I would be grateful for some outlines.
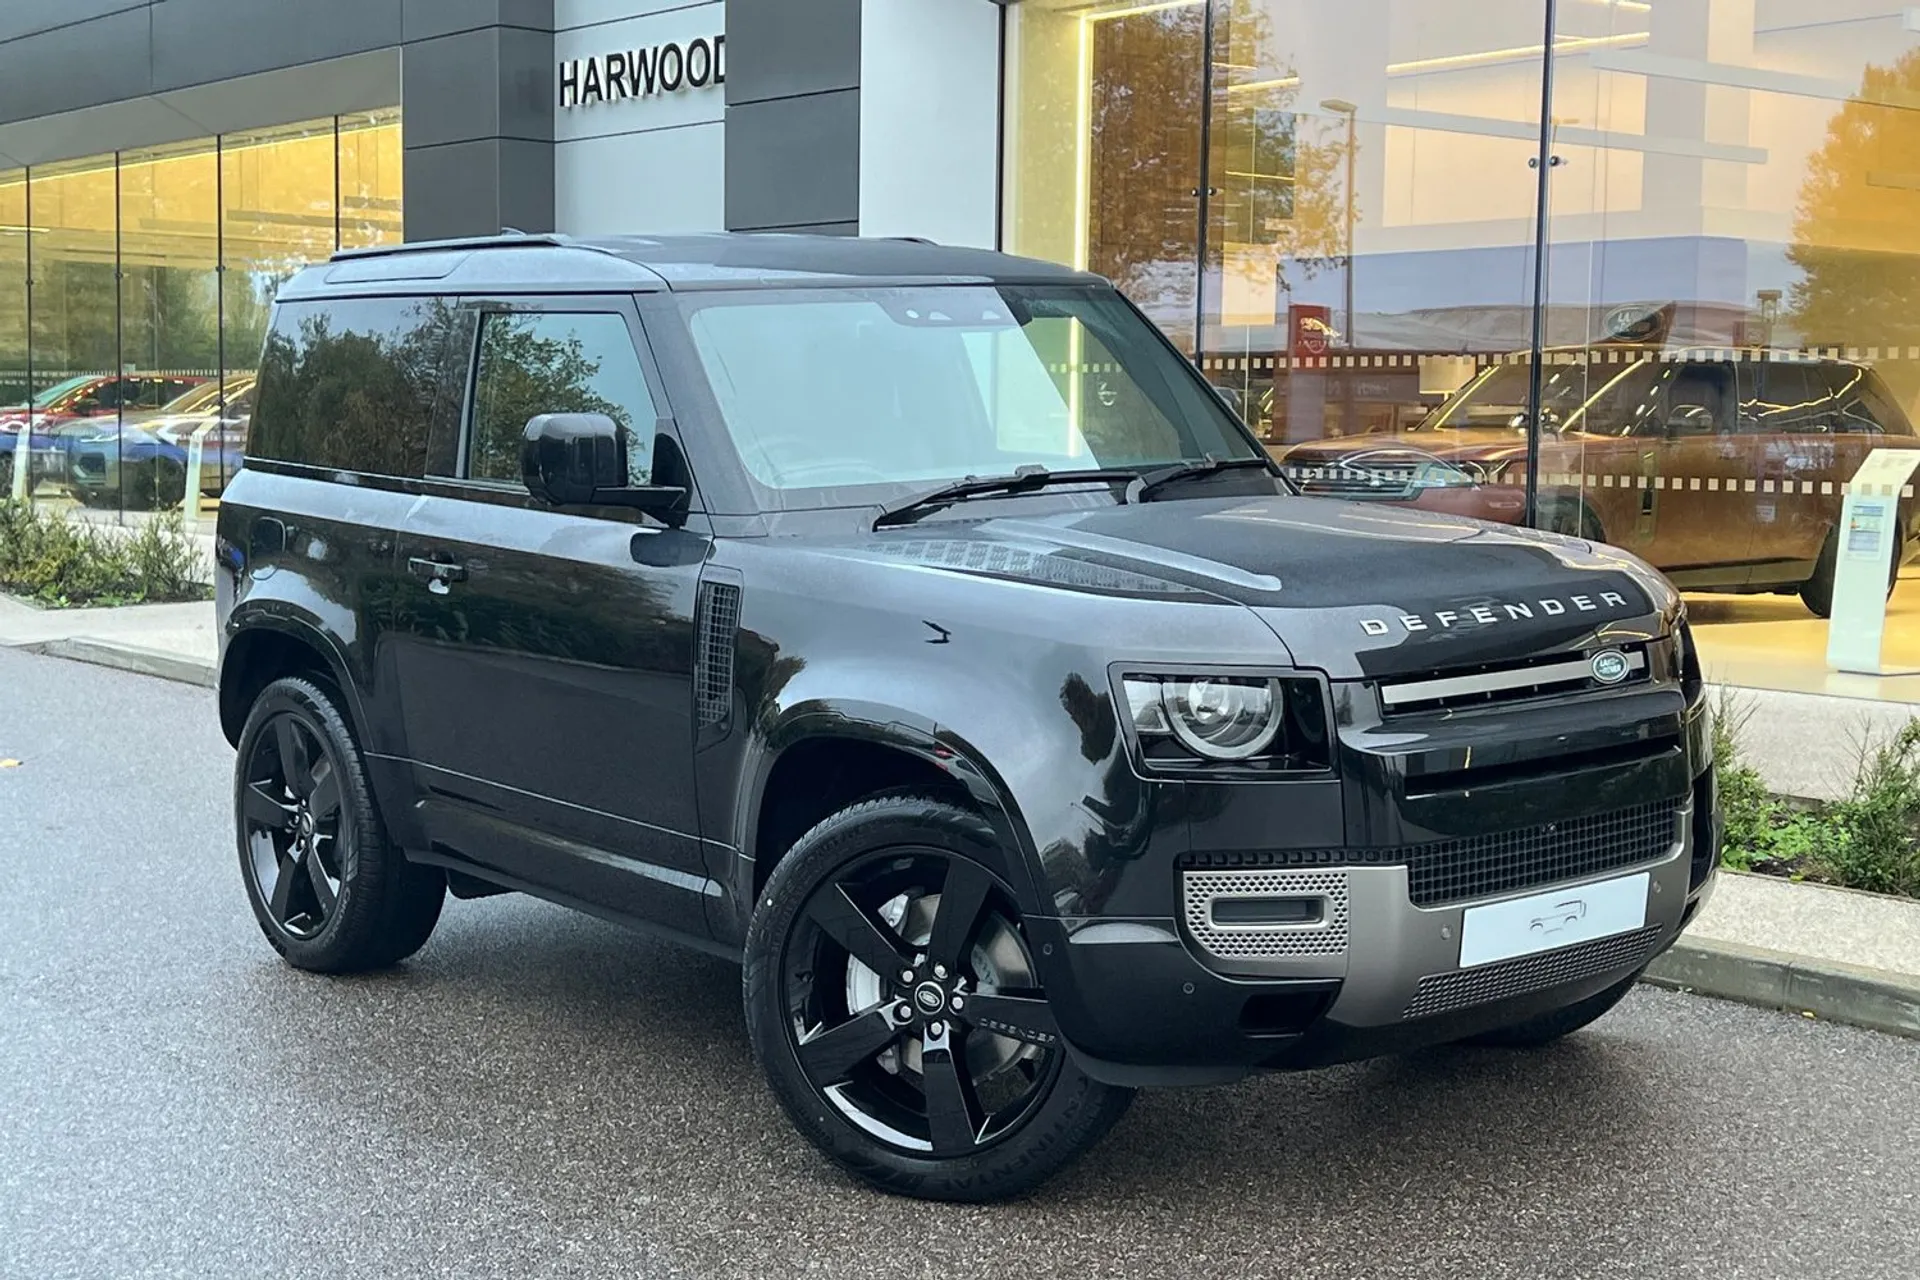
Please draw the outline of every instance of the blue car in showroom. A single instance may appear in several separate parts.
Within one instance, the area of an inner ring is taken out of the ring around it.
[[[193,438],[204,428],[199,489],[204,496],[218,496],[242,462],[252,405],[255,376],[250,372],[197,386],[155,411],[113,419],[69,423],[54,432],[51,447],[57,458],[50,470],[59,475],[70,493],[84,505],[142,510],[177,504],[183,500]]]

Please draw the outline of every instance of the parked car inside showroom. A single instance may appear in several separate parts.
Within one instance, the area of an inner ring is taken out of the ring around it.
[[[1602,1018],[1697,914],[1714,887],[1721,832],[1704,681],[1678,593],[1632,553],[1548,532],[1302,495],[1167,338],[1102,278],[1052,264],[913,241],[750,234],[658,238],[525,236],[347,251],[290,279],[274,303],[245,465],[228,487],[217,524],[218,718],[232,744],[236,876],[267,944],[296,968],[332,974],[398,964],[429,941],[447,898],[524,891],[739,961],[747,1042],[795,1129],[844,1170],[890,1192],[948,1200],[994,1200],[1028,1191],[1102,1138],[1140,1086],[1204,1085],[1462,1041],[1525,1050]]]
[[[53,432],[53,448],[62,455],[65,486],[82,504],[140,510],[182,502],[195,436],[201,437],[200,494],[217,498],[234,472],[242,465],[256,378],[250,371],[195,386],[158,409],[127,413],[116,420],[102,419],[64,425]]]
[[[1686,591],[1797,593],[1817,616],[1830,614],[1843,487],[1874,447],[1920,448],[1910,419],[1875,370],[1861,363],[1776,352],[1754,353],[1600,345],[1577,351],[1553,351],[1541,372],[1542,434],[1538,459],[1540,524],[1546,528],[1632,550]],[[1307,442],[1281,452],[1285,467],[1307,493],[1390,502],[1510,523],[1524,522],[1530,363],[1500,362],[1485,367],[1423,419],[1399,431]],[[1893,568],[1920,553],[1920,501],[1902,500],[1902,543]]]
[[[21,436],[27,436],[28,481],[35,486],[43,480],[63,481],[66,473],[71,429],[97,430],[101,418],[118,422],[125,413],[149,412],[208,381],[202,374],[132,373],[128,374],[83,375],[70,378],[36,395],[30,403],[0,408],[0,492],[11,492]]]

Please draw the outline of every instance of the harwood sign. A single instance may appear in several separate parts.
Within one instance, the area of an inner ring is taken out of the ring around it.
[[[725,35],[717,35],[684,41],[667,41],[645,48],[615,52],[559,62],[559,105],[563,108],[583,107],[603,102],[646,97],[721,84],[725,82]]]

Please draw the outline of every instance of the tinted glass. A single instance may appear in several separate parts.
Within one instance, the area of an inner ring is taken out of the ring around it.
[[[413,477],[424,475],[450,308],[439,299],[354,299],[283,304],[276,309],[261,361],[259,410],[251,433],[250,456],[376,474]]]
[[[1666,379],[1660,366],[1637,357],[1615,364],[1555,364],[1543,369],[1541,391],[1544,423],[1551,429],[1601,435],[1632,435],[1653,417]],[[1509,429],[1520,435],[1525,433],[1531,368],[1524,362],[1488,366],[1422,421],[1407,429],[1415,431]]]
[[[1743,380],[1741,414],[1743,430],[1765,433],[1826,433],[1832,429],[1833,396],[1817,365],[1776,361],[1755,361],[1741,365]]]
[[[1863,366],[1836,364],[1823,367],[1824,375],[1833,392],[1835,430],[1851,434],[1906,434],[1904,416],[1892,402],[1871,372]]]
[[[470,478],[518,483],[522,480],[521,447],[526,423],[534,416],[551,413],[597,413],[609,416],[627,435],[630,484],[645,484],[649,475],[655,413],[631,335],[622,316],[612,313],[489,313],[483,319],[468,472]]]
[[[757,483],[785,495],[812,490],[802,504],[824,505],[836,500],[827,490],[859,485],[921,484],[1037,464],[1053,469],[1156,466],[1184,459],[1255,456],[1255,449],[1188,365],[1158,339],[1136,314],[1108,290],[950,286],[711,295],[686,301],[694,346],[734,444]]]

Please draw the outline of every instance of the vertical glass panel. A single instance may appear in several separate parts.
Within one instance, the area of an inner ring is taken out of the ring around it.
[[[1900,7],[1754,0],[1561,4],[1556,39],[1548,329],[1552,376],[1568,385],[1568,403],[1593,403],[1578,428],[1555,431],[1541,444],[1543,518],[1580,526],[1655,563],[1687,591],[1711,673],[1740,682],[1821,688],[1843,490],[1874,447],[1913,448],[1920,403],[1920,270],[1920,31]],[[1884,655],[1890,663],[1920,663],[1920,583],[1899,582],[1891,598]],[[1897,560],[1920,546],[1910,485]]]
[[[9,433],[5,420],[25,411],[29,391],[27,375],[27,256],[28,244],[26,171],[0,172],[0,503],[10,496],[11,453],[15,436]]]
[[[190,464],[199,464],[191,481],[207,498],[218,494],[222,485],[219,384],[218,163],[212,140],[162,150],[122,153],[120,170],[121,332],[119,365],[126,383],[115,428],[71,432],[66,447],[69,491],[83,504],[137,511],[179,507],[188,488]]]
[[[30,337],[33,374],[31,415],[15,415],[12,456],[15,490],[53,500],[64,495],[65,465],[64,441],[76,433],[114,424],[128,384],[118,374],[118,288],[115,280],[117,204],[115,163],[112,155],[32,170],[30,224],[34,248]]]
[[[243,379],[254,372],[266,334],[271,303],[280,285],[303,265],[326,259],[336,247],[336,142],[334,121],[330,118],[266,131],[221,136],[222,339],[225,376]],[[232,450],[222,450],[223,479],[229,479],[237,459]]]
[[[399,111],[392,109],[339,117],[339,150],[340,172],[339,238],[342,249],[396,243],[402,239],[402,150]]]
[[[1012,10],[1009,60],[1006,245],[1013,252],[1085,267],[1109,277],[1186,351],[1194,351],[1207,9],[1203,0],[1079,4],[1054,0],[1030,0]]]
[[[1517,521],[1524,516],[1524,488],[1470,483],[1505,471],[1525,437],[1507,420],[1466,431],[1433,412],[1478,370],[1523,356],[1530,344],[1531,269],[1544,16],[1538,0],[1360,0],[1332,9],[1302,0],[1215,0],[1200,354],[1203,371],[1241,403],[1246,420],[1310,489]]]

